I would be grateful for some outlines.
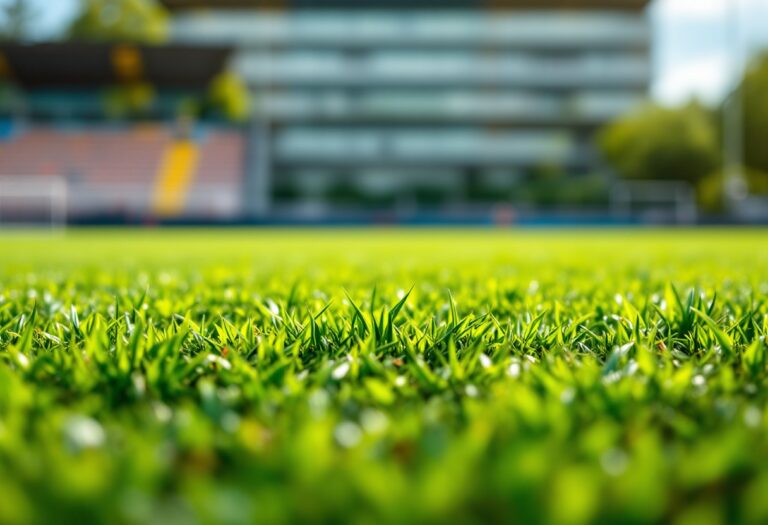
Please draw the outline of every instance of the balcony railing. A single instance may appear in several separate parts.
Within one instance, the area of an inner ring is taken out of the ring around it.
[[[495,13],[468,11],[450,12],[340,12],[329,11],[302,13],[261,13],[250,11],[208,11],[176,15],[173,31],[174,37],[179,40],[190,39],[263,46],[339,46],[343,47],[391,45],[531,45],[556,48],[584,45],[648,45],[650,32],[646,16],[640,13],[598,12],[585,13],[556,11],[528,11],[509,13]]]
[[[300,163],[310,161],[315,164],[350,165],[365,163],[429,165],[504,164],[527,164],[539,162],[543,159],[555,163],[569,162],[580,153],[577,145],[567,132],[536,132],[528,131],[495,133],[477,129],[396,129],[359,129],[355,130],[323,129],[310,129],[297,126],[284,129],[277,133],[274,144],[276,160],[283,163]]]
[[[409,90],[378,90],[354,96],[343,90],[333,90],[329,92],[316,92],[304,90],[256,92],[256,107],[259,114],[270,121],[295,121],[306,120],[351,122],[380,121],[490,122],[556,123],[598,123],[625,113],[644,101],[644,96],[635,92],[583,91],[566,97],[528,92],[489,92],[466,90],[419,91]]]

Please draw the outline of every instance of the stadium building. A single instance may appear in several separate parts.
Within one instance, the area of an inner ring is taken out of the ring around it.
[[[282,0],[164,0],[173,15],[172,39],[178,43],[234,46],[234,66],[248,84],[253,96],[253,119],[248,141],[258,160],[246,177],[245,192],[249,210],[256,214],[285,211],[322,214],[349,207],[401,209],[439,208],[466,209],[508,199],[511,186],[541,172],[562,171],[575,178],[602,170],[593,146],[594,132],[607,121],[627,111],[647,96],[651,75],[650,52],[651,39],[646,0]]]
[[[162,0],[171,13],[171,41],[161,47],[75,43],[0,45],[0,221],[11,213],[34,214],[47,207],[51,216],[80,220],[272,221],[344,218],[398,220],[424,212],[467,217],[474,213],[493,214],[494,205],[518,205],[526,199],[515,190],[543,179],[581,181],[603,169],[594,147],[595,130],[646,98],[651,76],[648,0],[316,0]],[[201,100],[218,74],[233,69],[246,84],[251,97],[251,113],[245,125],[233,125],[216,118],[179,119],[179,108],[189,100]],[[139,118],[113,117],[111,99],[124,106],[141,105]],[[151,104],[142,103],[151,91]]]

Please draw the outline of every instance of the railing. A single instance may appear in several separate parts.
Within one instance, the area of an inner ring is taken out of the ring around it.
[[[315,51],[286,53],[242,52],[236,61],[236,67],[249,84],[257,87],[274,85],[323,86],[345,85],[375,87],[385,85],[405,86],[434,85],[442,87],[459,85],[463,86],[496,85],[530,87],[574,87],[595,85],[602,86],[642,86],[648,82],[651,72],[648,59],[633,54],[560,58],[556,59],[531,56],[490,56],[480,53],[384,53],[363,57],[350,56],[344,53]]]
[[[341,11],[278,14],[241,11],[228,12],[180,14],[175,17],[173,33],[177,40],[190,39],[261,46],[338,46],[343,47],[366,46],[439,45],[493,45],[538,46],[547,48],[602,45],[625,46],[647,45],[650,39],[648,20],[641,13],[624,13],[598,12],[586,13],[555,11],[504,12],[485,13],[473,11],[445,12],[381,12],[353,13]]]
[[[95,185],[87,184],[70,186],[70,214],[74,216],[83,215],[117,215],[121,214],[147,216],[152,216],[153,187],[149,186],[123,183]],[[199,183],[184,194],[184,211],[179,215],[187,217],[208,217],[225,218],[237,216],[241,212],[240,185],[226,185],[214,182],[203,184]]]
[[[117,183],[88,184],[84,183],[69,183],[62,177],[14,177],[0,176],[0,225],[48,225],[58,227],[65,224],[70,217],[75,218],[85,216],[131,216],[152,217],[153,187],[147,184]],[[178,217],[216,218],[221,219],[238,217],[242,212],[241,186],[216,183],[196,184],[184,197],[184,210]]]
[[[275,157],[278,162],[291,163],[312,161],[319,164],[326,163],[349,165],[362,162],[379,162],[387,165],[409,163],[428,165],[447,165],[530,164],[544,159],[548,162],[571,162],[577,153],[576,146],[568,133],[556,132],[517,132],[491,133],[480,130],[408,129],[378,129],[374,128],[342,130],[322,128],[310,129],[296,126],[277,132],[275,138]]]
[[[258,113],[271,120],[299,120],[304,119],[360,121],[380,120],[385,121],[411,120],[458,121],[478,122],[491,121],[513,121],[529,123],[570,123],[602,121],[623,114],[644,101],[644,97],[632,92],[585,92],[565,97],[544,94],[518,93],[491,93],[466,90],[424,91],[400,89],[379,89],[355,96],[341,90],[319,93],[302,90],[287,92],[276,91],[272,93],[257,92],[256,105]]]

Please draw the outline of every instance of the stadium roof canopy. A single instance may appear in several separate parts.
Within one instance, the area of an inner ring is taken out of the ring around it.
[[[169,9],[206,8],[241,8],[284,9],[435,9],[550,9],[554,8],[573,9],[597,9],[640,10],[650,4],[651,0],[160,0]]]
[[[0,79],[13,82],[26,89],[94,88],[128,83],[145,82],[161,89],[199,90],[207,88],[213,78],[222,71],[231,52],[231,48],[216,46],[143,46],[91,43],[49,43],[32,45],[14,44],[0,44]]]

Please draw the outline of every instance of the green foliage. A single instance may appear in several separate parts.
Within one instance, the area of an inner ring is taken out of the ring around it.
[[[241,78],[233,72],[228,71],[218,75],[212,82],[209,91],[209,95],[208,106],[213,110],[219,113],[229,120],[235,122],[241,122],[246,120],[249,114],[250,106],[250,96],[247,87]]]
[[[609,182],[606,177],[598,174],[592,175],[570,176],[564,173],[552,173],[546,176],[535,174],[526,180],[512,192],[512,201],[527,204],[533,204],[539,209],[554,208],[561,208],[607,207],[609,199]]]
[[[9,82],[0,79],[0,111],[7,115],[9,114],[13,114],[17,111],[20,104],[21,98],[18,87]]]
[[[716,127],[711,116],[699,105],[691,104],[682,108],[668,108],[652,105],[646,106],[616,121],[600,132],[599,145],[606,160],[620,176],[629,179],[652,180],[681,180],[696,184],[720,166],[720,149]]]
[[[483,231],[216,231],[95,231],[55,238],[13,234],[0,237],[0,523],[408,523],[765,523],[768,519],[768,362],[766,358],[768,258],[764,231],[591,231],[511,233]]]
[[[231,71],[225,71],[216,76],[211,82],[206,94],[198,97],[191,97],[183,101],[178,108],[179,116],[185,118],[206,118],[223,119],[235,123],[241,123],[247,120],[250,110],[250,94],[246,85],[239,75]]]
[[[154,0],[81,0],[80,12],[73,21],[69,31],[69,37],[78,40],[92,40],[116,42],[154,43],[160,43],[166,40],[168,32],[168,13]]]
[[[32,23],[37,14],[28,0],[11,0],[0,7],[0,11],[2,12],[3,24],[0,30],[0,39],[14,41],[22,41],[29,36],[29,31]]]
[[[752,63],[746,74],[742,85],[743,101],[745,110],[744,115],[745,165],[751,169],[768,173],[768,147],[766,147],[766,136],[768,129],[768,51]]]
[[[725,177],[721,171],[717,171],[700,182],[698,189],[698,200],[701,207],[705,210],[712,212],[722,211],[723,204],[724,184]],[[748,168],[744,168],[743,172],[747,185],[747,190],[750,195],[768,196],[768,172],[763,172]]]
[[[137,83],[113,87],[108,89],[104,95],[104,103],[105,113],[108,117],[120,119],[127,118],[134,118],[147,115],[151,109],[155,99],[155,90],[150,84],[144,83]]]

